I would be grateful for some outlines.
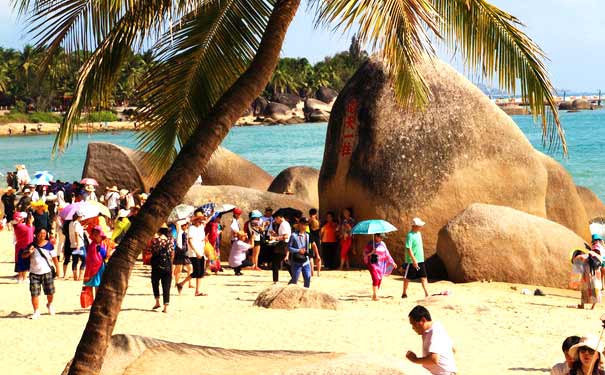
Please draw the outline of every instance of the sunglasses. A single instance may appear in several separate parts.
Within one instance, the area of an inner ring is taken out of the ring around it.
[[[591,355],[593,355],[595,352],[596,351],[590,348],[585,346],[586,347],[583,347],[579,348],[579,352],[582,353],[587,353]]]

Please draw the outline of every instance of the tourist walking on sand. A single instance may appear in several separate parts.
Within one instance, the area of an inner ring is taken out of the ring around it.
[[[289,252],[288,249],[288,245],[292,231],[289,222],[285,220],[282,214],[276,212],[274,215],[274,221],[278,228],[277,233],[273,231],[270,240],[279,242],[274,246],[272,246],[273,254],[272,252],[271,263],[273,283],[276,284],[279,280],[279,272],[282,267],[283,263],[287,261]]]
[[[30,319],[37,319],[40,317],[39,306],[39,297],[42,289],[47,299],[47,307],[49,315],[56,315],[52,303],[55,292],[54,281],[54,276],[51,269],[51,260],[55,270],[58,269],[58,262],[57,255],[51,242],[47,240],[47,231],[43,228],[39,228],[34,234],[35,238],[27,251],[23,253],[23,258],[29,258],[30,262],[30,267],[29,272],[31,301],[34,312]]]
[[[290,253],[291,273],[291,279],[289,283],[296,285],[299,277],[302,271],[305,288],[309,288],[312,275],[312,271],[310,261],[310,254],[314,254],[318,252],[316,244],[311,242],[309,234],[307,233],[308,221],[305,217],[301,217],[298,222],[297,231],[291,234],[288,247]]]
[[[454,355],[455,352],[452,341],[441,323],[437,322],[433,322],[429,311],[423,306],[418,305],[410,311],[408,317],[412,328],[417,334],[422,336],[422,357],[418,356],[412,351],[407,351],[406,358],[412,362],[421,365],[433,375],[451,375],[457,372]]]
[[[573,362],[570,367],[569,375],[604,375],[605,373],[602,367],[605,362],[605,358],[602,352],[604,348],[599,344],[599,340],[595,337],[583,337],[580,342],[572,346],[569,350],[569,355],[573,358]]]
[[[580,342],[581,338],[578,336],[571,336],[566,338],[563,342],[562,346],[562,350],[564,355],[565,361],[557,364],[552,367],[550,374],[553,375],[568,375],[571,368],[574,362],[574,358],[570,355],[569,351],[571,347]]]
[[[339,264],[338,241],[338,224],[335,220],[334,212],[330,211],[326,213],[326,220],[320,231],[321,245],[321,257],[327,268],[333,270],[337,269]]]
[[[215,213],[209,220],[205,227],[206,241],[212,246],[214,250],[214,254],[215,258],[209,260],[210,271],[216,273],[223,271],[221,266],[220,257],[220,222],[221,214]]]
[[[315,244],[316,248],[319,249],[321,244],[320,240],[320,236],[321,224],[318,215],[318,210],[314,208],[309,210],[309,221],[308,230],[310,238],[310,242]],[[311,270],[316,269],[316,276],[320,277],[320,272],[322,264],[322,260],[320,256],[318,252],[311,260]]]
[[[31,203],[31,207],[33,211],[32,215],[34,219],[34,229],[44,228],[49,234],[51,231],[51,224],[50,217],[48,211],[48,207],[43,201],[39,200]]]
[[[160,308],[160,295],[159,286],[161,281],[162,288],[163,308],[162,312],[167,313],[167,309],[170,301],[170,291],[172,280],[172,264],[174,257],[174,242],[168,227],[165,223],[159,230],[157,236],[152,240],[151,247],[151,268],[152,266],[151,279],[152,287],[155,300],[154,310]]]
[[[601,236],[600,235],[595,233],[596,234],[592,234],[591,245],[591,249],[598,254],[603,258],[605,255],[605,245],[603,240]],[[605,286],[605,259],[603,259],[603,263],[601,265],[601,284]]]
[[[23,188],[23,194],[21,198],[19,200],[17,204],[17,210],[21,212],[26,212],[29,210],[31,202],[32,202],[31,196],[31,192],[29,188],[25,188],[24,190]]]
[[[17,283],[23,283],[26,279],[26,275],[29,270],[30,266],[29,258],[23,257],[23,253],[28,251],[29,246],[34,240],[34,236],[33,217],[28,216],[26,212],[15,212],[13,215],[13,229],[15,248],[15,266],[14,270],[17,274]]]
[[[181,220],[176,223],[177,229],[173,261],[174,267],[173,277],[175,282],[175,286],[179,284],[179,281],[182,270],[185,269],[187,278],[192,272],[192,267],[190,259],[187,255],[188,249],[187,243],[188,241],[187,232],[189,224],[188,220]]]
[[[15,210],[15,201],[16,197],[14,189],[10,185],[0,199],[3,205],[4,209],[4,218],[6,218],[7,222],[10,222],[13,218]]]
[[[581,250],[575,250],[572,256],[573,273],[580,274],[581,276],[580,286],[581,294],[581,302],[576,306],[580,309],[584,309],[584,304],[591,304],[591,310],[594,309],[595,305],[601,301],[601,291],[602,287],[601,278],[601,267],[603,259],[600,255],[593,251],[586,253]]]
[[[83,217],[83,213],[79,212],[73,215],[73,219],[69,226],[69,233],[71,250],[73,278],[77,281],[82,279],[86,266],[86,249],[89,241],[83,227],[80,222],[80,218]],[[79,264],[79,271],[78,268],[78,262]]]
[[[258,210],[253,210],[250,214],[250,220],[248,224],[249,238],[253,247],[252,250],[252,270],[260,270],[258,263],[259,256],[260,252],[261,242],[261,234],[263,230],[261,222],[262,213]]]
[[[339,228],[340,240],[340,261],[339,270],[343,270],[346,266],[346,270],[350,270],[349,257],[349,252],[351,248],[352,244],[352,229],[355,224],[355,220],[352,216],[352,209],[348,208],[342,209],[342,215],[340,224]]]
[[[385,235],[376,233],[373,237],[373,241],[368,242],[364,250],[364,257],[363,259],[371,275],[373,292],[372,300],[377,301],[378,299],[377,293],[380,288],[383,277],[391,274],[392,270],[396,268],[397,265],[391,256],[383,240]]]
[[[95,226],[91,232],[91,240],[86,252],[86,266],[83,280],[84,282],[84,286],[88,286],[93,288],[93,296],[96,296],[97,289],[100,285],[105,266],[104,260],[107,256],[107,250],[103,244],[103,240],[107,238],[101,226]]]
[[[177,289],[180,295],[183,289],[183,285],[191,279],[195,279],[195,296],[207,296],[207,294],[201,291],[201,280],[204,276],[205,270],[204,271],[205,260],[204,256],[205,236],[204,227],[206,219],[203,213],[198,211],[191,220],[192,225],[188,229],[188,256],[192,265],[193,269],[192,273],[186,277],[183,281],[177,284]]]
[[[120,197],[118,188],[114,185],[115,186],[109,187],[107,192],[105,196],[105,203],[111,214],[111,220],[116,220],[119,210]]]
[[[120,243],[122,239],[130,227],[131,223],[129,217],[131,211],[127,209],[120,209],[117,214],[117,218],[114,224],[114,228],[112,232],[112,240],[116,243]]]
[[[402,298],[407,298],[407,291],[410,280],[420,279],[426,297],[428,297],[427,282],[427,275],[424,260],[424,254],[422,237],[421,232],[425,224],[426,223],[419,218],[414,218],[412,221],[412,230],[406,235],[405,250],[405,263],[403,267],[404,277]]]

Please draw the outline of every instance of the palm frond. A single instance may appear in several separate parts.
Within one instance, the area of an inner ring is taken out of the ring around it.
[[[273,0],[214,0],[207,3],[202,11],[194,11],[182,18],[155,46],[157,65],[148,72],[139,91],[144,104],[141,110],[141,123],[143,131],[138,138],[139,148],[148,151],[147,165],[155,173],[163,173],[172,162],[176,152],[175,148],[184,144],[196,128],[199,122],[208,112],[225,91],[245,70],[254,56],[274,5]]]
[[[436,21],[438,16],[430,0],[315,0],[318,8],[317,25],[335,23],[337,28],[349,29],[355,25],[359,25],[358,36],[361,44],[370,44],[372,48],[380,52],[388,72],[395,77],[394,84],[395,92],[399,100],[405,104],[421,107],[426,104],[429,96],[429,90],[421,74],[416,68],[422,60],[433,57],[434,53],[429,39],[428,32],[438,34]]]
[[[72,138],[74,129],[79,120],[82,109],[86,106],[91,104],[104,105],[108,104],[114,84],[118,77],[123,63],[131,51],[132,45],[146,35],[149,29],[153,27],[157,16],[164,9],[165,3],[150,0],[141,0],[120,18],[90,56],[84,63],[80,69],[71,106],[67,112],[56,138],[53,152],[62,151]]]
[[[541,118],[543,141],[552,148],[560,145],[564,155],[568,152],[564,131],[561,125],[556,104],[553,96],[554,90],[544,63],[545,55],[538,45],[518,28],[523,25],[518,19],[483,0],[433,0],[435,8],[441,16],[442,21],[439,26],[447,46],[454,48],[458,47],[468,68],[481,72],[489,80],[496,78],[501,89],[515,94],[519,88],[523,98],[527,101],[535,118]]]

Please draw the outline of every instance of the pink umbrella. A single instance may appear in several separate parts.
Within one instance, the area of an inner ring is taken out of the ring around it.
[[[97,181],[95,179],[91,178],[83,178],[80,182],[80,184],[86,185],[90,185],[97,186],[99,185]]]
[[[84,202],[75,202],[77,203],[73,203],[66,206],[59,212],[59,216],[64,220],[72,220],[74,215]]]

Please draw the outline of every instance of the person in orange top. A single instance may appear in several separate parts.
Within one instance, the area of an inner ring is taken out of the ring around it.
[[[326,215],[326,221],[322,227],[320,232],[321,242],[321,257],[325,262],[326,267],[332,270],[339,268],[340,259],[340,255],[338,251],[338,223],[336,222],[334,213],[330,211]]]

